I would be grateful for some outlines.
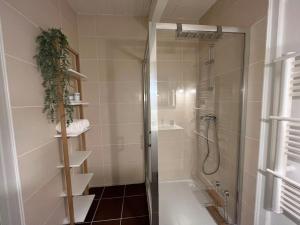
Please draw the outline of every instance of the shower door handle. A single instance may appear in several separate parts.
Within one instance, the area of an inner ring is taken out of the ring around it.
[[[151,131],[148,131],[148,144],[147,142],[149,148],[150,146],[151,148]]]

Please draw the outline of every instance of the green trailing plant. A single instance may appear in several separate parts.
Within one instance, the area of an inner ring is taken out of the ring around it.
[[[41,34],[36,38],[37,48],[37,53],[35,57],[37,64],[43,78],[43,82],[42,84],[45,89],[44,104],[44,113],[47,113],[47,117],[52,121],[50,122],[55,122],[57,118],[57,111],[59,102],[62,101],[64,105],[66,114],[66,118],[67,124],[73,121],[73,106],[71,106],[69,101],[70,79],[69,75],[67,71],[70,65],[69,57],[68,44],[67,37],[62,33],[60,29],[51,28],[47,30],[42,30]]]

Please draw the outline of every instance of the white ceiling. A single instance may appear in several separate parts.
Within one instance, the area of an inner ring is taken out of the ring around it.
[[[165,10],[162,17],[164,19],[172,20],[176,21],[177,19],[181,20],[185,20],[198,21],[206,12],[216,1],[217,0],[169,0]]]
[[[79,14],[86,14],[109,15],[114,15],[137,16],[147,16],[149,11],[150,5],[151,0],[68,0],[73,9]],[[176,22],[176,20],[192,20],[197,21],[217,0],[169,0],[165,10],[162,17],[167,20]]]

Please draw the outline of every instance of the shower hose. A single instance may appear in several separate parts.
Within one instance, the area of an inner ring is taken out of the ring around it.
[[[220,153],[218,143],[218,141],[216,127],[215,125],[215,140],[217,156],[217,164],[216,168],[212,171],[210,171],[208,172],[205,167],[206,164],[209,157],[210,157],[211,151],[209,144],[208,133],[209,133],[209,129],[211,121],[213,121],[216,126],[216,117],[214,116],[206,116],[205,121],[208,123],[206,127],[206,139],[207,151],[205,157],[203,161],[202,168],[202,172],[206,175],[212,175],[216,173],[219,170],[220,166]]]

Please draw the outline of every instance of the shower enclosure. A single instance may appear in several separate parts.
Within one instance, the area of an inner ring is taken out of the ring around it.
[[[242,178],[243,157],[244,116],[245,106],[244,102],[245,88],[244,69],[246,38],[246,32],[240,28],[228,27],[176,24],[168,24],[164,23],[154,24],[150,23],[148,43],[143,69],[144,91],[144,124],[146,160],[146,182],[151,224],[156,225],[171,225],[175,224],[204,225],[216,224],[216,214],[225,222],[238,225],[239,215],[239,191]]]

